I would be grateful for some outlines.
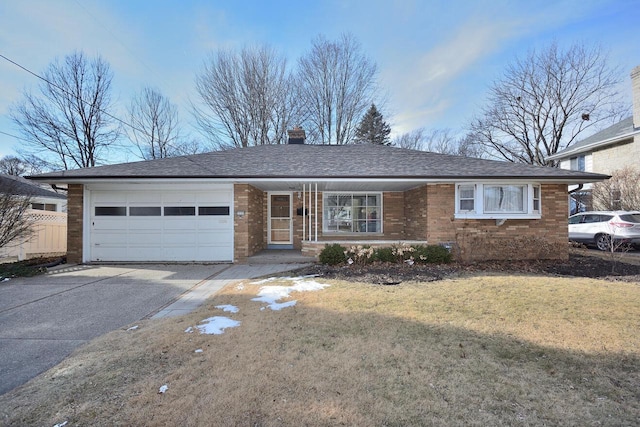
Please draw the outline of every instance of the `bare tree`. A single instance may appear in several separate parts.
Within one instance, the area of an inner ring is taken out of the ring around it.
[[[601,210],[619,210],[636,211],[640,210],[640,169],[632,167],[627,167],[614,171],[611,179],[593,184],[591,195],[594,209]]]
[[[24,99],[13,107],[10,114],[26,141],[24,148],[25,152],[42,157],[51,164],[65,169],[87,167],[92,167],[102,160],[107,149],[118,138],[118,131],[114,124],[113,116],[109,112],[111,108],[111,87],[112,75],[108,63],[100,57],[90,60],[81,52],[76,52],[65,57],[62,61],[56,60],[50,64],[43,74],[44,81],[39,86],[39,97],[26,90],[23,95]]]
[[[142,158],[146,160],[170,157],[178,153],[179,138],[178,123],[178,114],[177,107],[170,102],[160,91],[146,86],[132,100],[129,107],[129,119],[132,126],[126,129],[129,137],[137,147]]]
[[[307,135],[310,142],[323,143],[345,144],[353,142],[359,119],[373,102],[376,88],[377,65],[363,54],[360,45],[352,35],[344,34],[336,41],[330,41],[321,36],[314,40],[311,51],[300,59],[298,65],[298,88],[303,107],[304,126],[308,131]]]
[[[609,67],[607,54],[599,48],[589,48],[583,45],[575,44],[562,51],[555,43],[541,51],[532,51],[525,59],[517,59],[509,65],[501,78],[493,84],[489,90],[488,104],[483,110],[480,118],[474,120],[471,126],[475,142],[485,147],[492,156],[509,161],[541,165],[550,165],[547,157],[575,142],[590,129],[619,118],[626,110],[621,102],[617,87],[621,80],[619,70]]]
[[[21,159],[15,156],[8,155],[0,159],[0,174],[3,174],[15,176],[22,176],[30,172],[30,168],[31,169],[27,163]]]
[[[30,209],[32,198],[28,195],[22,195],[18,194],[17,187],[12,179],[3,180],[3,187],[0,191],[0,247],[3,247],[19,239],[28,237],[32,232],[32,228],[34,221],[32,217],[27,214],[27,210]]]
[[[294,115],[296,111],[296,99],[293,95],[291,78],[287,71],[286,59],[267,46],[253,48],[244,48],[239,52],[220,50],[210,56],[201,73],[196,76],[196,89],[202,101],[200,106],[192,104],[196,123],[203,133],[212,138],[218,147],[232,146],[241,147],[257,145],[286,143],[287,128],[292,125]]]
[[[392,145],[402,148],[418,150],[425,150],[425,143],[427,140],[425,136],[426,134],[426,129],[422,127],[400,135],[394,138]]]
[[[428,131],[424,128],[419,128],[407,133],[403,134],[397,137],[394,141],[394,145],[405,148],[428,151],[437,153],[479,158],[483,156],[481,147],[475,145],[471,137],[467,135],[461,138],[454,134],[451,129],[445,128]]]

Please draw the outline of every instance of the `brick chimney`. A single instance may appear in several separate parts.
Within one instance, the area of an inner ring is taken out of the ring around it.
[[[633,107],[633,125],[635,129],[640,128],[640,66],[636,66],[631,72],[632,89]]]
[[[298,126],[295,126],[292,130],[288,130],[288,144],[304,144],[306,139],[306,134],[304,130]]]

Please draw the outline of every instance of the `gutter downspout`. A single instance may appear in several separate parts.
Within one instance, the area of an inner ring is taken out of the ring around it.
[[[569,191],[568,194],[572,194],[578,191],[582,190],[582,189],[584,185],[585,184],[578,184],[578,187],[574,189]]]

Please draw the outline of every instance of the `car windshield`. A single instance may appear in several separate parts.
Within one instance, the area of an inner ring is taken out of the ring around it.
[[[621,220],[634,223],[640,223],[640,213],[636,213],[638,214],[630,214],[620,215]]]

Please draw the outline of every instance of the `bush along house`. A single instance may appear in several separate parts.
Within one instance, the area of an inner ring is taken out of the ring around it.
[[[30,179],[68,186],[68,261],[75,263],[112,261],[241,262],[264,249],[295,249],[314,257],[328,244],[386,246],[397,244],[442,244],[452,249],[454,255],[466,261],[505,259],[566,259],[568,255],[567,232],[567,186],[603,180],[608,176],[593,173],[439,154],[370,144],[334,145],[306,145],[304,130],[297,128],[289,132],[289,144],[256,146],[194,155],[41,174]]]

